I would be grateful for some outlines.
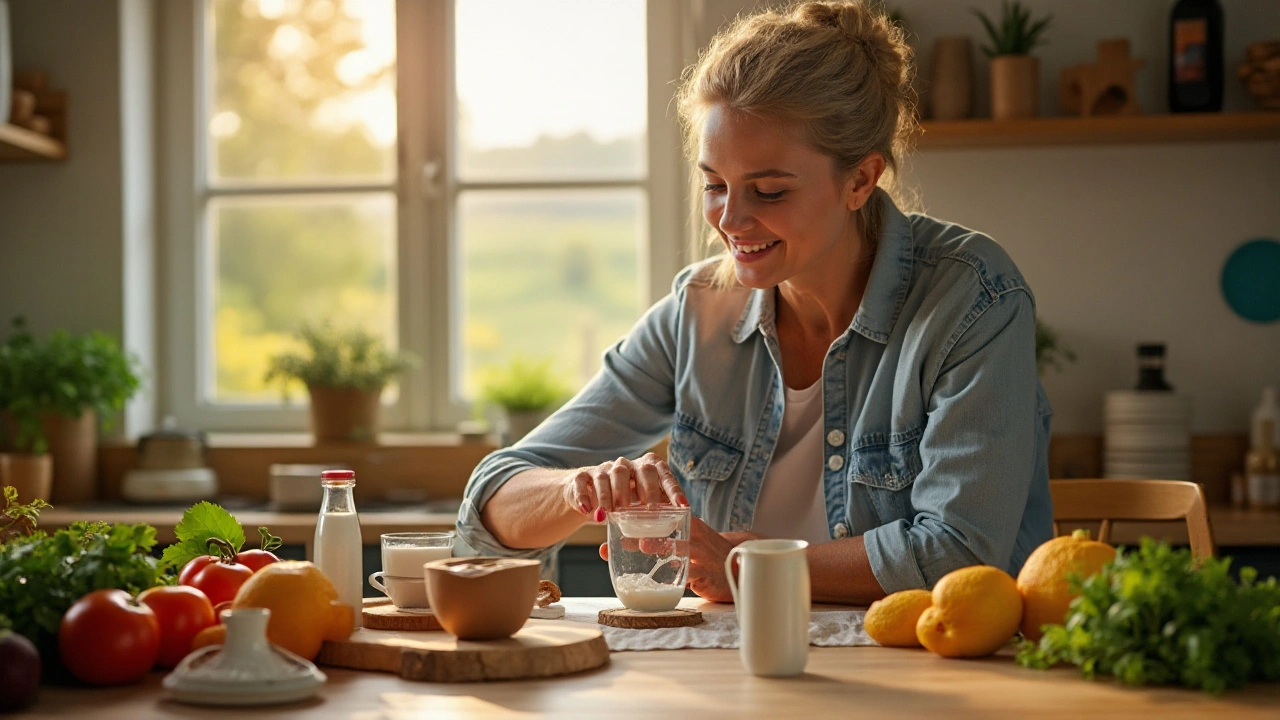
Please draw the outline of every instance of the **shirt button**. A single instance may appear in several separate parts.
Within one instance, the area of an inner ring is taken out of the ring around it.
[[[827,465],[831,471],[838,471],[844,466],[844,458],[840,455],[836,454],[829,457]]]
[[[837,447],[843,445],[845,438],[845,434],[840,429],[833,429],[827,435],[827,441],[829,445]]]
[[[849,536],[849,527],[843,522],[836,525],[833,536],[836,539],[843,539]]]

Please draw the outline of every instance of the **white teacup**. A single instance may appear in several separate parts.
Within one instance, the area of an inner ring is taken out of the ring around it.
[[[425,582],[422,577],[413,578],[400,577],[388,575],[383,571],[376,571],[369,576],[368,581],[371,586],[387,595],[398,609],[425,609],[430,607]]]
[[[427,594],[423,566],[428,562],[452,557],[453,532],[406,532],[402,533],[386,533],[381,536],[382,570],[369,575],[369,584],[387,595],[398,609],[425,609],[430,607]]]

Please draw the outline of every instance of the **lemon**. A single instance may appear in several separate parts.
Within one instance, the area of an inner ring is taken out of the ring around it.
[[[924,647],[943,657],[980,657],[992,654],[1011,639],[1018,629],[1022,614],[1022,601],[1015,580],[1003,570],[990,566],[972,566],[953,571],[942,578],[932,590],[932,606],[921,614],[916,627],[918,639]]]
[[[1088,577],[1099,572],[1105,564],[1115,559],[1115,548],[1107,544],[1091,540],[1089,530],[1079,529],[1070,535],[1052,539],[1036,548],[1028,558],[1018,576],[1017,586],[1023,600],[1022,634],[1034,642],[1042,637],[1041,626],[1048,624],[1063,624],[1071,601],[1075,596],[1068,590],[1067,575],[1073,572]]]
[[[916,625],[920,615],[933,604],[930,591],[922,589],[913,589],[894,593],[871,604],[864,618],[864,628],[869,636],[879,644],[888,647],[921,647],[916,631]]]

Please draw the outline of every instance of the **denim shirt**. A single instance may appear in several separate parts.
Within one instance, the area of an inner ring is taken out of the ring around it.
[[[990,564],[1016,574],[1031,551],[1053,535],[1047,464],[1051,409],[1036,374],[1034,300],[1027,284],[1004,250],[986,235],[920,214],[903,215],[885,193],[876,193],[885,206],[885,220],[865,295],[848,329],[828,349],[822,371],[824,442],[823,483],[829,529],[833,539],[862,535],[872,571],[885,592],[933,586],[948,571],[974,564]],[[498,488],[515,474],[533,467],[575,468],[638,455],[670,433],[668,461],[695,513],[717,531],[748,531],[781,425],[785,396],[775,315],[775,289],[714,288],[709,284],[715,259],[684,269],[674,281],[672,293],[649,309],[627,336],[605,352],[601,370],[578,395],[516,445],[492,453],[476,467],[467,486],[457,525],[459,537],[477,553],[552,559],[559,546],[519,551],[503,547],[481,524],[480,511]]]

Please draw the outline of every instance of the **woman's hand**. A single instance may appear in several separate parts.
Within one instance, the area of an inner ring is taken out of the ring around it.
[[[669,504],[683,506],[689,505],[676,479],[666,462],[651,452],[633,461],[620,456],[617,460],[573,472],[566,479],[563,489],[564,500],[571,508],[584,515],[591,515],[598,522],[603,520],[605,512],[635,504]]]
[[[759,535],[747,532],[718,533],[699,518],[691,517],[691,530],[690,560],[688,587],[704,599],[715,602],[734,602],[725,574],[725,562],[730,549],[747,540],[760,539]]]

